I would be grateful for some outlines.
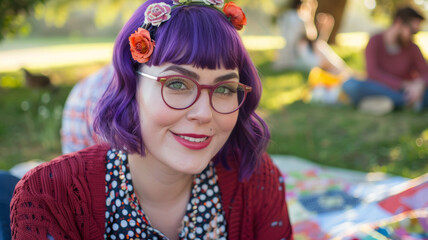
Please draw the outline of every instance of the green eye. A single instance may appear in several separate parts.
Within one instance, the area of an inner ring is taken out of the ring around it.
[[[178,81],[174,82],[168,83],[167,87],[173,89],[179,90],[184,89],[186,88],[185,84],[184,84],[181,82]]]
[[[226,84],[218,87],[214,90],[214,93],[224,94],[225,95],[229,95],[233,94],[237,92],[237,86],[236,86],[233,84]]]
[[[226,88],[228,87],[222,86],[220,86],[215,89],[215,93],[221,93],[225,94],[230,93],[230,89]]]

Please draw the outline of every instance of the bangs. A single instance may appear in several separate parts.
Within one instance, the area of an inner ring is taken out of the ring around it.
[[[243,51],[243,44],[238,34],[232,25],[228,21],[223,13],[211,7],[191,6],[182,6],[172,10],[170,21],[165,22],[157,29],[155,38],[156,44],[151,60],[145,64],[158,66],[164,63],[183,64],[191,65],[200,68],[216,69],[222,67],[229,69],[240,68]]]

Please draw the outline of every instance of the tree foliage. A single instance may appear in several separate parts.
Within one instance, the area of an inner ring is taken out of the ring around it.
[[[124,23],[132,14],[137,7],[144,1],[142,0],[56,0],[52,1],[46,0],[0,0],[0,19],[1,23],[0,36],[0,42],[7,36],[12,36],[30,31],[30,26],[26,21],[27,17],[34,12],[34,16],[39,19],[44,19],[47,26],[63,27],[66,22],[70,19],[71,13],[81,11],[91,11],[93,15],[94,24],[99,28],[110,26],[118,22]],[[292,0],[265,0],[261,1],[245,0],[233,0],[238,4],[244,8],[260,11],[265,15],[273,16],[277,12],[279,7],[284,5]],[[372,11],[372,15],[376,18],[380,18],[385,19],[393,14],[398,7],[405,4],[413,4],[416,0],[377,0],[373,0],[376,4]],[[337,8],[335,13],[336,23],[336,27],[340,26],[341,18],[345,7],[337,2],[344,2],[346,5],[346,0],[337,1],[329,0],[318,0],[320,3],[320,7],[329,4]],[[428,2],[428,0],[417,0],[419,3],[422,2]],[[357,2],[362,0],[353,0]]]
[[[72,12],[85,11],[93,11],[95,25],[100,28],[111,25],[118,21],[125,22],[140,5],[144,1],[114,0],[56,0],[54,1],[50,1],[43,5],[38,6],[35,13],[36,18],[43,18],[47,25],[62,27],[69,18]]]
[[[25,21],[26,17],[30,14],[36,4],[41,3],[45,3],[46,0],[0,0],[0,40],[2,40],[7,36],[11,35],[12,36],[16,35],[18,32],[26,30]]]
[[[414,5],[415,0],[376,0],[376,4],[375,8],[371,11],[373,17],[378,18],[386,18],[390,19],[398,8],[408,5]]]

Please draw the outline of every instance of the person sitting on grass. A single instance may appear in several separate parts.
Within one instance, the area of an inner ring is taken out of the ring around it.
[[[276,59],[273,63],[273,68],[277,70],[295,69],[303,71],[310,71],[314,68],[320,68],[327,72],[337,75],[345,75],[349,74],[350,70],[346,64],[331,48],[327,42],[332,30],[334,23],[334,19],[331,15],[324,13],[319,13],[316,17],[315,14],[318,4],[318,0],[294,0],[285,2],[288,3],[280,8],[276,18],[280,33],[286,39],[286,46],[278,50]],[[314,23],[316,18],[317,26]],[[319,33],[317,29],[318,25]]]
[[[405,7],[397,10],[394,16],[392,25],[385,31],[377,34],[371,37],[366,48],[366,65],[368,78],[364,81],[352,78],[345,82],[342,87],[351,100],[360,110],[377,115],[383,115],[395,109],[399,109],[407,106],[412,107],[417,111],[428,108],[428,91],[426,87],[428,84],[428,66],[419,48],[413,41],[413,37],[420,29],[422,21],[425,20],[424,16],[414,9],[410,7]]]
[[[110,83],[114,75],[114,69],[112,65],[108,64],[96,72],[76,84],[71,91],[68,96],[63,109],[61,131],[60,129],[62,154],[72,153],[78,151],[95,144],[97,141],[97,136],[93,130],[94,111],[97,103],[100,99]]]
[[[114,77],[96,107],[94,125],[95,132],[102,143],[60,157],[39,166],[27,173],[17,184],[11,204],[12,239],[247,239],[293,239],[285,195],[285,184],[280,172],[266,152],[270,135],[267,124],[254,112],[261,98],[261,82],[256,69],[237,32],[246,24],[246,16],[237,5],[231,2],[224,4],[223,0],[148,0],[139,7],[117,36],[113,53]]]

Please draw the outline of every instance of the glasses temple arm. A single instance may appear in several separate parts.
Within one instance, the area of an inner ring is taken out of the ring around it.
[[[142,76],[155,80],[159,79],[158,78],[154,76],[148,74],[138,71],[135,72]]]

